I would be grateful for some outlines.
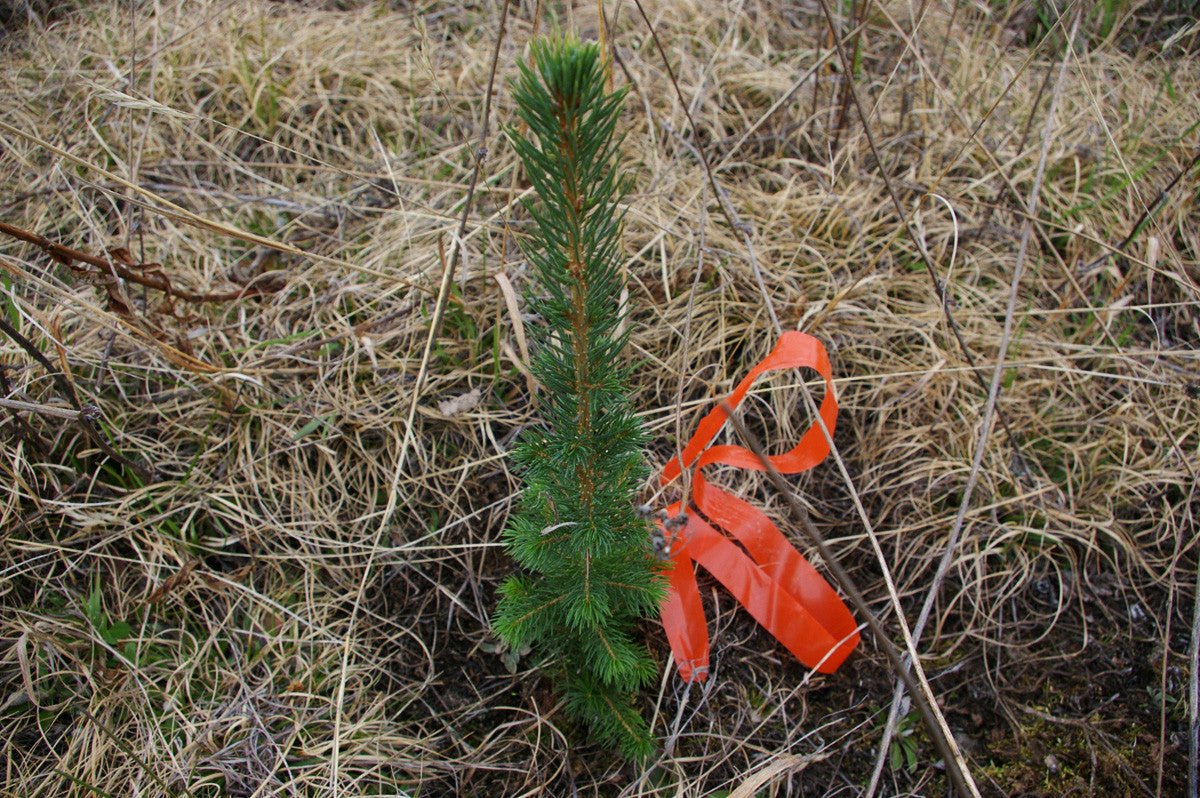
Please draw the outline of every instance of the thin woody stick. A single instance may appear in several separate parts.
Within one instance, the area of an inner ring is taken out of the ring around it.
[[[910,671],[901,654],[867,604],[862,592],[834,555],[822,536],[812,523],[806,509],[795,499],[791,487],[770,461],[760,442],[752,435],[727,401],[723,401],[722,406],[738,435],[757,458],[818,550],[831,574],[862,616],[899,678],[903,681],[919,711],[930,735],[943,758],[950,779],[958,793],[965,798],[981,798],[963,756],[953,737],[924,676],[918,679]],[[920,661],[913,657],[912,668],[920,673]]]
[[[75,418],[87,436],[104,454],[130,468],[147,484],[154,481],[154,473],[152,469],[136,462],[117,451],[106,439],[94,423],[100,416],[99,408],[93,405],[81,405],[73,384],[65,373],[61,372],[39,351],[35,345],[2,317],[0,317],[0,330],[23,349],[46,370],[47,374],[55,381],[65,398],[78,414]]]
[[[0,407],[13,410],[33,412],[48,416],[70,420],[77,420],[85,414],[92,418],[98,418],[99,415],[94,405],[85,405],[79,410],[50,405],[0,398]]]
[[[191,303],[224,302],[265,293],[272,293],[278,289],[274,287],[246,287],[237,291],[220,293],[195,293],[174,288],[164,275],[151,272],[141,272],[129,268],[115,258],[107,259],[92,255],[54,242],[38,234],[0,222],[0,232],[39,247],[53,260],[69,266],[76,260],[98,268],[104,274],[114,273],[122,279],[161,291],[169,297],[174,296]],[[144,264],[144,268],[158,264]]]

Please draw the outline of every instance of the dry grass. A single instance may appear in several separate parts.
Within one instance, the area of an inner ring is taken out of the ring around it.
[[[185,291],[222,293],[253,284],[267,293],[229,301],[167,304],[156,289],[77,274],[27,243],[0,239],[3,316],[49,360],[40,364],[10,336],[0,336],[0,397],[68,409],[48,366],[68,374],[81,403],[100,407],[99,431],[126,460],[105,455],[73,420],[4,408],[0,506],[0,785],[10,795],[561,795],[866,795],[893,690],[885,658],[869,639],[835,677],[809,675],[706,582],[716,668],[708,683],[685,690],[669,671],[645,705],[668,752],[645,773],[613,759],[564,723],[530,656],[510,676],[487,628],[495,587],[509,568],[497,540],[519,486],[504,457],[514,434],[537,419],[496,273],[523,287],[517,159],[493,132],[473,203],[465,210],[502,4],[328,7],[235,0],[130,6],[96,3],[9,30],[0,51],[0,220],[93,256],[121,246]],[[632,80],[625,162],[637,181],[627,220],[635,390],[660,468],[706,407],[774,345],[774,322],[818,334],[831,347],[843,410],[835,439],[844,471],[832,460],[799,479],[800,496],[890,628],[899,629],[886,575],[911,626],[954,534],[944,580],[918,644],[926,671],[984,792],[1180,794],[1186,782],[1196,551],[1200,233],[1193,155],[1200,144],[1195,28],[1127,2],[1115,33],[1091,19],[1065,57],[1062,34],[1027,42],[1033,3],[987,18],[978,5],[932,3],[919,21],[906,4],[886,3],[867,17],[855,83],[883,168],[853,110],[839,127],[842,79],[819,5],[665,0],[644,6],[676,74],[692,125],[635,7],[608,3],[622,84]],[[752,426],[781,448],[806,426],[795,382],[776,377],[750,406]],[[511,11],[499,55],[493,126],[513,118],[505,81],[534,31],[531,3]],[[946,780],[920,731],[915,771],[884,769],[875,794],[937,794]],[[784,502],[760,478],[730,472],[723,482],[757,499],[791,529]],[[460,252],[446,313],[421,380],[424,346],[445,268]],[[595,8],[547,11],[538,24],[595,32]],[[947,291],[958,343],[920,253],[923,247]],[[438,403],[476,391],[480,399],[448,414]],[[697,155],[707,159],[723,198],[715,197]],[[1006,311],[1016,264],[1022,263],[1013,313]],[[645,637],[668,665],[659,629]],[[999,376],[994,422],[987,387]]]

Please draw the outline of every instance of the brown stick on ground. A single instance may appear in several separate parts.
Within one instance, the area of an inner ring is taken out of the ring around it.
[[[144,264],[131,267],[114,258],[98,257],[57,243],[35,233],[5,223],[0,221],[0,232],[39,247],[57,262],[69,266],[76,260],[101,269],[103,274],[113,274],[121,279],[161,291],[169,297],[177,297],[191,303],[220,302],[277,291],[279,287],[275,285],[264,287],[247,287],[234,292],[214,293],[195,293],[174,288],[164,274],[151,270],[161,268],[159,264]]]

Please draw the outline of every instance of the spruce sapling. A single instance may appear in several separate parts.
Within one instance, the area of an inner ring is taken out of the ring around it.
[[[520,506],[505,532],[506,547],[524,570],[504,583],[494,626],[512,651],[531,643],[547,655],[569,711],[587,722],[596,738],[633,758],[647,757],[653,748],[648,726],[634,707],[635,692],[654,678],[656,667],[632,635],[637,619],[658,613],[664,590],[647,523],[634,508],[634,493],[647,473],[641,449],[645,437],[632,413],[625,388],[626,370],[618,360],[628,335],[621,332],[620,203],[627,189],[616,168],[619,138],[614,134],[625,92],[605,93],[605,72],[596,45],[561,39],[534,44],[532,68],[523,63],[513,91],[529,136],[510,127],[507,131],[539,200],[525,206],[535,225],[521,247],[537,280],[528,302],[546,323],[533,334],[537,349],[531,369],[542,383],[545,427],[524,432],[514,454],[526,480]]]

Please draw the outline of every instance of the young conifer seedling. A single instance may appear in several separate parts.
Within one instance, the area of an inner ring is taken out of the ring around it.
[[[524,570],[504,583],[494,626],[512,651],[531,644],[547,655],[569,711],[587,722],[596,738],[635,759],[647,756],[653,749],[648,726],[633,705],[637,690],[654,678],[655,668],[646,651],[631,635],[637,619],[657,613],[663,596],[662,574],[653,553],[649,526],[634,507],[634,491],[645,476],[642,430],[631,412],[619,357],[628,336],[620,331],[622,197],[627,189],[616,168],[619,138],[614,134],[625,92],[606,93],[604,71],[597,46],[560,38],[533,46],[533,68],[523,65],[514,89],[519,114],[530,132],[506,131],[539,198],[526,206],[535,230],[521,246],[537,280],[528,302],[546,323],[533,334],[537,347],[532,369],[542,384],[545,427],[524,433],[514,453],[526,481],[519,508],[505,532],[508,550]]]

